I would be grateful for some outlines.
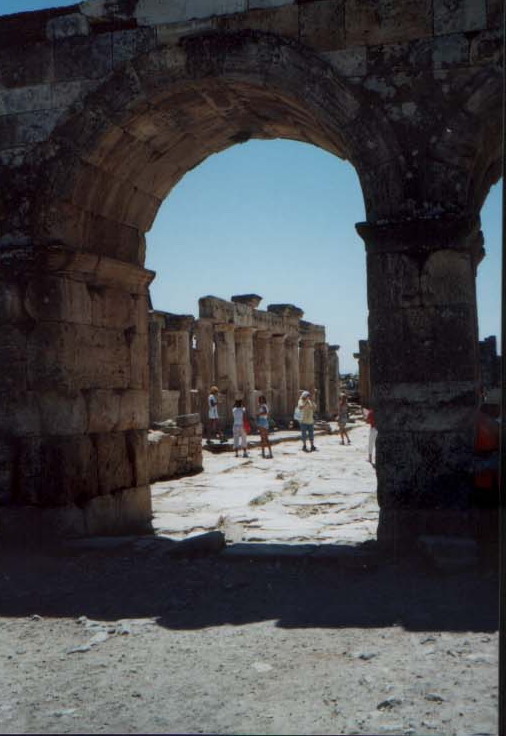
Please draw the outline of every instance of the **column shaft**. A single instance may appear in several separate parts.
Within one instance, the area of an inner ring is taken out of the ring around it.
[[[299,398],[299,350],[298,346],[299,338],[298,334],[288,335],[285,342],[286,380],[287,408],[287,413],[289,417],[292,415]]]
[[[232,408],[238,392],[235,344],[234,335],[235,327],[231,324],[219,324],[214,326],[215,334],[215,375],[217,384],[220,391],[225,397],[223,413],[220,406],[220,415],[227,425],[232,421]]]
[[[250,414],[254,414],[255,408],[254,391],[255,385],[253,339],[254,329],[249,327],[237,327],[235,330],[235,343],[237,374],[237,384],[239,393],[241,393],[244,403]]]
[[[285,344],[286,335],[273,335],[271,342],[271,375],[273,414],[276,419],[286,420],[287,414],[286,368],[285,357]]]
[[[357,228],[366,242],[367,256],[370,362],[372,398],[378,428],[377,455],[378,498],[381,509],[379,538],[409,539],[414,532],[430,529],[434,532],[458,533],[463,519],[457,512],[470,508],[471,474],[475,415],[478,401],[477,348],[478,343],[475,274],[481,251],[481,240],[477,225],[444,218],[437,220],[385,226],[362,225]]]

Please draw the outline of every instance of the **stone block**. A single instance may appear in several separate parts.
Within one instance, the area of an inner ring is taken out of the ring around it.
[[[112,44],[113,66],[119,66],[132,58],[141,54],[146,53],[156,46],[156,31],[152,28],[137,28],[125,30],[117,31],[112,35]]]
[[[0,90],[0,114],[7,115],[51,108],[52,107],[51,88],[50,84],[41,84],[39,85],[29,86]]]
[[[24,316],[21,287],[15,283],[3,280],[0,284],[0,324],[7,323],[11,324],[23,320]]]
[[[469,42],[467,38],[464,34],[452,34],[435,38],[433,50],[433,64],[435,69],[452,67],[455,65],[460,65],[469,62]]]
[[[283,2],[277,5],[267,6],[259,6],[257,10],[251,8],[247,14],[240,13],[235,15],[224,16],[213,19],[213,25],[219,31],[239,31],[243,29],[249,29],[278,35],[289,38],[299,39],[299,6],[292,3]]]
[[[28,281],[25,293],[24,306],[29,316],[38,321],[71,322],[85,324],[90,324],[92,319],[92,304],[90,295],[86,286],[83,282],[63,277],[41,275]]]
[[[97,454],[89,436],[72,436],[68,437],[21,438],[16,445],[18,472],[18,480],[15,493],[15,502],[22,504],[34,504],[38,506],[50,506],[70,504],[74,502],[80,504],[97,494]]]
[[[361,76],[365,74],[367,70],[366,55],[367,50],[365,46],[359,46],[351,48],[322,53],[322,55],[336,70],[339,74],[345,77],[354,76]]]
[[[119,431],[135,429],[147,429],[149,425],[149,393],[145,390],[128,390],[121,392],[119,418],[118,424],[116,428]]]
[[[487,0],[487,24],[488,28],[502,28],[504,16],[504,0]]]
[[[471,65],[482,64],[498,63],[501,61],[503,52],[503,33],[499,30],[481,32],[471,40],[470,61]]]
[[[56,82],[51,85],[51,93],[52,107],[59,108],[69,107],[78,101],[84,99],[84,97],[97,87],[101,80],[81,80],[77,80]]]
[[[126,432],[126,440],[128,453],[133,470],[134,485],[141,486],[150,482],[149,475],[148,435],[147,430],[131,430]]]
[[[465,253],[448,250],[442,250],[431,254],[426,259],[420,272],[420,291],[423,303],[427,306],[438,306],[467,304],[472,307],[475,302],[475,280],[469,255]]]
[[[180,415],[176,417],[176,422],[179,427],[188,427],[196,425],[200,423],[200,415],[196,413],[192,414]]]
[[[98,475],[98,490],[100,495],[108,494],[117,490],[131,487],[133,483],[133,469],[127,449],[126,434],[122,432],[99,434],[93,436],[97,453]]]
[[[112,388],[125,389],[129,387],[130,381],[130,364],[129,347],[123,330],[103,328],[85,325],[78,325],[75,331],[75,376],[76,384],[81,388]]]
[[[90,536],[103,535],[148,534],[152,531],[151,522],[152,516],[151,495],[149,485],[145,485],[122,490],[112,495],[102,496],[90,500],[83,509],[85,524],[85,533]]]
[[[169,4],[164,0],[138,0],[135,11],[135,16],[140,27],[146,25],[150,26],[159,24],[184,22],[196,18],[206,18],[210,15],[220,15],[232,13],[243,12],[247,10],[247,0],[215,0],[211,9],[208,0],[173,0]]]
[[[299,13],[300,42],[318,51],[326,51],[343,48],[345,44],[345,25],[344,0],[315,0],[314,2],[301,4]]]
[[[8,88],[15,87],[22,87],[28,85],[36,85],[51,81],[53,72],[52,53],[52,47],[50,43],[34,43],[25,45],[19,44],[14,47],[0,45],[0,86]]]
[[[136,333],[130,343],[130,388],[148,389],[149,383],[148,348],[147,343],[147,335],[138,334]]]
[[[10,148],[18,146],[29,145],[47,140],[49,136],[54,129],[56,122],[61,115],[61,110],[52,108],[44,110],[8,115],[0,116],[0,139],[2,148]]]
[[[472,306],[462,305],[452,305],[444,307],[413,307],[380,312],[371,310],[369,318],[370,344],[376,348],[371,354],[371,382],[424,382],[429,375],[432,381],[459,381],[476,380],[475,351],[475,313]]]
[[[122,392],[117,390],[96,389],[92,389],[83,392],[86,398],[88,415],[88,432],[93,433],[101,433],[111,431],[118,428],[121,396]]]
[[[88,423],[88,416],[85,398],[80,392],[72,393],[58,391],[51,391],[39,394],[38,399],[42,432],[46,435],[68,435],[83,434],[87,431]]]
[[[71,38],[64,38],[54,43],[54,72],[56,81],[76,79],[97,79],[106,76],[112,69],[112,42],[110,33],[103,33],[99,35],[86,37],[80,36],[75,36]]]
[[[131,325],[134,314],[134,306],[132,296],[123,290],[107,288],[99,286],[89,285],[88,289],[90,293],[92,322],[99,327],[104,327],[125,328]]]
[[[414,71],[418,73],[423,69],[430,69],[432,66],[433,38],[412,40],[404,43],[398,43],[369,47],[367,49],[367,70],[369,74],[382,78],[392,79],[392,72]]]
[[[15,326],[5,324],[0,326],[0,353],[2,358],[1,386],[3,391],[21,391],[27,388],[27,337],[25,331]]]
[[[434,0],[434,31],[435,35],[481,30],[487,28],[487,13],[486,0]]]
[[[54,17],[49,19],[46,26],[46,32],[48,40],[57,40],[77,36],[87,36],[90,31],[88,19],[80,13],[71,13]]]
[[[403,2],[391,2],[391,0],[348,0],[346,7],[345,21],[346,27],[346,46],[369,45],[404,42],[410,39],[426,38],[432,36],[432,0],[403,0]]]
[[[41,421],[36,392],[7,390],[3,386],[0,395],[0,431],[3,436],[24,436],[39,435],[41,428]]]
[[[73,325],[62,323],[48,322],[39,324],[29,333],[27,349],[27,377],[28,387],[40,390],[68,388],[72,390],[76,388],[76,358],[77,354],[76,337]]]

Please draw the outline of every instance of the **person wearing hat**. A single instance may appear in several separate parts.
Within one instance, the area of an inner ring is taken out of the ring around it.
[[[316,404],[312,399],[310,391],[302,391],[297,407],[301,413],[300,428],[301,426],[302,451],[307,452],[313,452],[317,450],[314,444],[314,412],[316,409]],[[310,449],[307,448],[307,439],[309,439],[310,445]]]
[[[208,430],[208,444],[211,444],[211,439],[214,435],[219,439],[223,440],[223,436],[220,432],[219,427],[218,398],[219,389],[216,385],[211,386],[208,398],[208,417],[209,421]]]

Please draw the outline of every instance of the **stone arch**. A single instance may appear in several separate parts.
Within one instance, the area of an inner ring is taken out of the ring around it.
[[[46,148],[51,155],[41,171],[40,188],[43,193],[35,219],[39,239],[94,251],[98,246],[105,255],[141,264],[143,260],[143,233],[149,229],[160,204],[180,178],[209,155],[251,138],[289,138],[312,143],[354,164],[359,175],[382,168],[382,178],[371,178],[365,197],[369,220],[390,215],[397,208],[402,192],[397,143],[386,119],[321,58],[294,42],[254,31],[235,34],[217,34],[183,39],[179,45],[158,48],[127,63],[82,102],[56,127]]]

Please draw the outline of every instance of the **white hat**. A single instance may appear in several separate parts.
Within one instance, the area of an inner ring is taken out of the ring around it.
[[[301,398],[305,398],[309,396],[310,396],[310,392],[308,391],[303,391],[301,395]]]

